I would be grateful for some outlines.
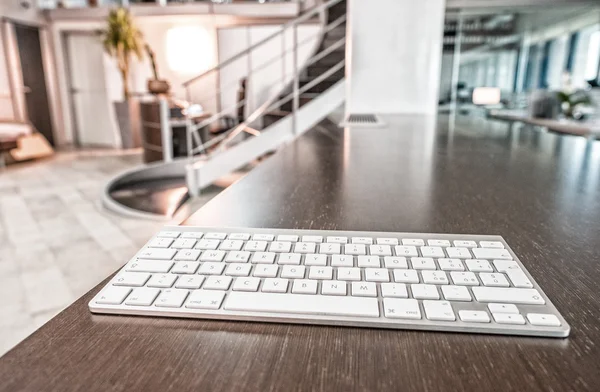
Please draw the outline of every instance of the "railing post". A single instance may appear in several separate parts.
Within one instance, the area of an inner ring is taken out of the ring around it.
[[[172,131],[170,123],[170,114],[169,107],[167,99],[161,98],[159,101],[160,123],[162,143],[163,162],[171,162],[173,159],[173,144]]]
[[[293,124],[293,131],[294,135],[297,135],[298,129],[297,112],[299,108],[299,92],[298,94],[299,87],[298,60],[298,51],[297,42],[298,44],[297,24],[293,26],[293,78],[294,76],[293,84],[293,108],[292,106],[293,116],[292,120]]]

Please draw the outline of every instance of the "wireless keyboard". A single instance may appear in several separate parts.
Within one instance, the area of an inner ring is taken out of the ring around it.
[[[136,254],[88,304],[92,313],[312,324],[363,327],[558,337],[569,336],[569,326],[502,238],[498,236],[297,230],[206,228],[183,226],[164,228]]]

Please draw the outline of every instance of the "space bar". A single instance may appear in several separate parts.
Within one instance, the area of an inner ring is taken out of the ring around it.
[[[233,311],[264,312],[323,315],[346,316],[365,317],[379,317],[379,308],[377,298],[372,298],[310,295],[242,292],[232,292],[228,295],[223,309]]]

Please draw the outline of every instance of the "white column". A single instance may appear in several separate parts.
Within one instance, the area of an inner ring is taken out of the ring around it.
[[[433,114],[437,112],[437,107],[442,49],[445,0],[424,0],[420,1],[404,0],[349,0],[348,9],[347,56],[346,71],[348,86],[346,106],[347,113],[407,113]]]

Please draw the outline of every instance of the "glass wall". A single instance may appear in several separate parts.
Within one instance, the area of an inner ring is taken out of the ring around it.
[[[473,10],[450,10],[446,13],[439,100],[439,112],[452,111],[462,115],[479,115],[483,113],[482,108],[510,109],[526,111],[530,109],[532,98],[553,92],[565,91],[572,92],[580,90],[590,91],[599,84],[600,54],[600,6],[549,7]]]

